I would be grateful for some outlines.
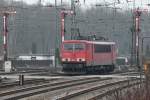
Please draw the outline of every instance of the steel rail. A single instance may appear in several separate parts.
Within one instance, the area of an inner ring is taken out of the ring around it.
[[[141,84],[141,82],[135,82],[137,83],[132,83],[127,85],[116,88],[109,90],[110,91],[105,91],[105,92],[90,98],[90,99],[87,100],[97,100],[102,98],[106,96],[116,92],[117,91],[121,90],[132,87],[133,86]]]
[[[67,81],[59,82],[50,84],[46,84],[35,86],[30,87],[26,88],[18,89],[19,90],[14,90],[6,92],[0,93],[0,99],[7,100],[14,100],[23,98],[38,94],[42,93],[46,93],[47,92],[61,89],[69,87],[83,84],[90,83],[98,81],[102,81],[111,79],[113,78],[105,78],[103,79],[95,77],[96,78],[87,78],[75,80]]]
[[[30,70],[30,71],[14,71],[14,72],[1,72],[0,75],[11,75],[11,74],[30,74],[31,73],[32,74],[32,73],[40,73],[40,72],[46,72],[46,71],[43,70],[39,71],[39,70]],[[49,72],[47,71],[47,72]]]
[[[31,80],[26,80],[24,81],[24,85],[29,84],[33,84],[39,82],[45,82],[43,83],[48,82],[51,80],[39,79],[29,79]],[[19,86],[19,81],[14,81],[16,82],[8,83],[4,83],[0,84],[0,88],[6,88],[15,86]]]
[[[71,93],[67,95],[63,96],[57,98],[57,100],[65,100],[70,99],[77,96],[88,93],[89,92],[94,91],[100,89],[105,88],[119,84],[125,83],[131,81],[129,79],[125,79],[127,80],[123,80],[114,82],[107,83],[102,85],[103,84],[95,86],[88,88],[84,89],[74,92]],[[132,79],[136,81],[137,79]],[[139,80],[140,79],[138,79],[138,80]]]

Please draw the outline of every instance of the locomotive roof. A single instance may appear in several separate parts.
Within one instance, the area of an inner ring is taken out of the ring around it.
[[[113,45],[117,44],[115,42],[105,41],[93,41],[81,40],[65,40],[64,42],[68,43],[71,42],[80,42],[87,43],[100,44]]]
[[[66,43],[71,42],[88,42],[85,40],[66,40],[62,42],[68,42]]]

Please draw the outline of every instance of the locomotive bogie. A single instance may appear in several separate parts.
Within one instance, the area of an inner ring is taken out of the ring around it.
[[[86,72],[85,64],[83,63],[75,63],[71,62],[73,63],[65,63],[61,64],[63,65],[63,71],[66,72]]]

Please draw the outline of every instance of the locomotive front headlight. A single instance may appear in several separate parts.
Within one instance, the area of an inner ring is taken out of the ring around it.
[[[69,58],[67,58],[67,61],[71,61],[71,59]]]
[[[82,58],[82,61],[85,61],[85,58]]]
[[[62,58],[62,61],[71,61],[71,59],[69,58]]]
[[[66,59],[64,58],[62,58],[62,61],[66,61]]]
[[[85,58],[78,58],[77,61],[85,61]]]

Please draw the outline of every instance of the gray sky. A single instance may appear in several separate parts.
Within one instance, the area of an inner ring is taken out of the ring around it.
[[[122,8],[132,8],[133,6],[133,1],[135,1],[136,7],[140,7],[144,9],[150,9],[150,7],[147,6],[147,4],[150,4],[150,0],[119,0],[121,3],[122,4],[118,4],[115,6]],[[96,4],[102,4],[105,2],[103,1],[110,3],[117,1],[115,2],[119,1],[117,0],[85,0],[86,1],[84,4],[84,0],[79,0],[81,2],[79,4],[84,8],[88,8]],[[23,1],[29,4],[33,4],[37,2],[39,0],[15,0],[18,1]],[[51,3],[54,4],[55,2],[55,0],[41,0],[43,4],[47,3]],[[64,3],[70,3],[71,0],[63,0]],[[57,1],[59,4],[61,0],[57,0]],[[127,1],[132,1],[128,3],[127,2]]]

